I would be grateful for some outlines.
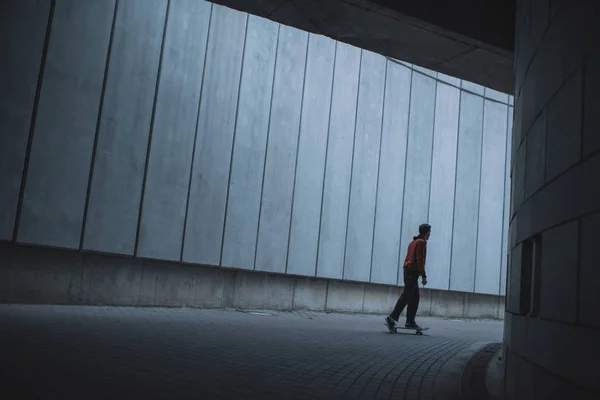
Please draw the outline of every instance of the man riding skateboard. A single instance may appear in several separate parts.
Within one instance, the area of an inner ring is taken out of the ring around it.
[[[397,302],[394,309],[390,315],[386,317],[385,322],[391,333],[395,332],[396,324],[403,310],[407,305],[407,315],[405,327],[412,329],[422,329],[415,323],[415,317],[418,309],[419,301],[419,290],[418,279],[421,275],[423,285],[427,285],[427,277],[425,271],[426,252],[427,242],[431,233],[431,226],[427,224],[423,224],[419,226],[419,235],[414,237],[412,242],[408,246],[407,252],[403,267],[404,279],[404,290]]]

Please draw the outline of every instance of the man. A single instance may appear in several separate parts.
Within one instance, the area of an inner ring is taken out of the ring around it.
[[[431,226],[427,224],[423,224],[419,226],[419,235],[414,237],[412,242],[408,245],[407,254],[403,265],[404,281],[404,291],[398,300],[392,313],[386,317],[386,324],[389,330],[393,333],[397,322],[403,310],[407,305],[407,315],[405,327],[408,328],[419,329],[420,327],[416,324],[415,319],[419,303],[419,294],[418,279],[421,275],[423,285],[427,285],[427,277],[425,271],[426,250],[427,242],[431,233]]]

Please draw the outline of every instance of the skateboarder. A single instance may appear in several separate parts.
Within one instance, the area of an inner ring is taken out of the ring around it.
[[[403,310],[407,305],[407,315],[405,328],[421,329],[416,323],[415,318],[419,303],[419,294],[418,279],[421,275],[423,285],[427,285],[427,277],[425,272],[426,246],[431,233],[431,226],[427,224],[423,224],[419,226],[419,235],[414,237],[412,242],[408,245],[407,254],[403,265],[404,281],[404,291],[398,300],[392,313],[385,318],[386,324],[390,332],[394,332],[397,322]]]

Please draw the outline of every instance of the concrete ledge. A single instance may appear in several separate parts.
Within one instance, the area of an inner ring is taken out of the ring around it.
[[[326,311],[356,312],[357,311],[362,312],[363,310],[365,287],[365,283],[358,283],[339,281],[329,280],[328,285]]]
[[[285,275],[133,258],[0,243],[0,303],[86,305],[187,307],[330,311],[388,314],[402,292],[402,287],[394,286]],[[504,318],[504,297],[425,289],[421,289],[421,300],[418,314],[422,316],[436,316],[466,318]]]

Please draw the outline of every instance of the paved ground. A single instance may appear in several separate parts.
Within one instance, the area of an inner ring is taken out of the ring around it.
[[[478,346],[502,340],[502,323],[491,321],[472,322],[422,318],[417,322],[431,328],[423,337],[408,333],[394,335],[387,333],[382,317],[300,312],[266,315],[220,310],[33,306],[0,306],[0,347],[5,371],[1,374],[0,397],[4,399],[139,399],[418,399],[451,398],[450,387],[460,374],[457,370]],[[461,356],[463,363],[456,363]]]

